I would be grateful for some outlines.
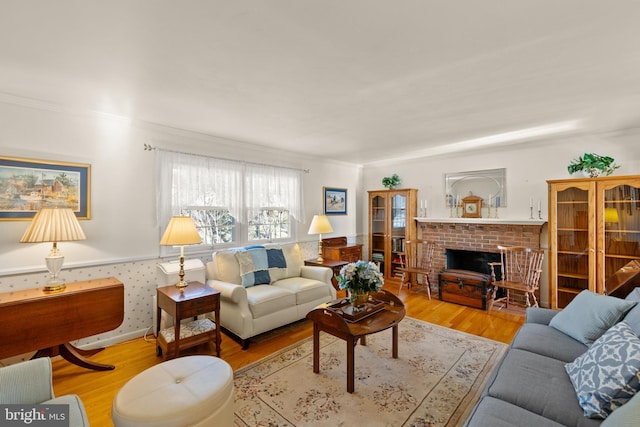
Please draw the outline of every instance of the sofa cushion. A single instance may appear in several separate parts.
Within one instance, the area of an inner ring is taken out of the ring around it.
[[[624,320],[631,328],[635,333],[636,335],[640,336],[640,304],[636,304],[636,306],[634,307],[625,315]],[[636,287],[631,293],[629,293],[625,299],[627,301],[631,301],[640,302],[640,287]]]
[[[214,252],[212,256],[212,262],[206,264],[208,269],[207,276],[209,278],[214,278],[221,281],[238,285],[241,285],[240,268],[234,251],[226,250]]]
[[[254,319],[288,308],[294,307],[296,303],[296,297],[294,293],[286,289],[280,287],[268,285],[258,285],[247,288],[247,297],[250,310]]]
[[[563,310],[551,319],[549,325],[585,344],[590,345],[612,326],[616,323],[633,307],[638,303],[624,300],[615,297],[607,296],[584,290],[577,295]]]
[[[572,338],[556,329],[543,324],[531,323],[526,323],[518,330],[511,343],[511,347],[536,353],[566,362],[571,362],[588,350],[586,345]]]
[[[286,278],[292,277],[296,277],[300,276],[300,268],[304,265],[300,248],[297,243],[282,245],[282,249],[287,263],[287,269]]]
[[[622,406],[614,410],[604,421],[601,425],[601,427],[637,427],[640,419],[640,393],[636,393],[633,398]]]
[[[625,322],[620,322],[611,328],[597,340],[593,344],[587,352],[577,358],[574,362],[566,364],[565,368],[572,382],[577,394],[578,400],[584,410],[585,416],[604,419],[614,410],[629,401],[640,388],[640,340]]]
[[[478,404],[474,408],[464,427],[512,427],[517,425],[524,426],[547,427],[562,427],[563,425],[548,419],[507,402],[488,396],[484,396]]]
[[[602,421],[585,417],[582,409],[578,403],[573,386],[564,368],[564,362],[545,356],[517,349],[510,349],[497,368],[497,373],[490,381],[486,390],[488,395],[507,402],[564,425],[571,426],[598,426]]]
[[[316,280],[299,277],[292,277],[274,282],[273,286],[284,288],[296,295],[296,305],[308,303],[322,298],[331,299],[330,291],[326,283]]]

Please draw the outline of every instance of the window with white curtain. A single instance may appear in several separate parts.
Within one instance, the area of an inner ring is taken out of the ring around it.
[[[165,227],[172,215],[188,215],[192,217],[200,233],[204,246],[222,245],[235,246],[246,244],[295,239],[294,221],[302,221],[302,180],[303,174],[301,170],[227,160],[162,150],[156,150],[158,220],[161,228]]]

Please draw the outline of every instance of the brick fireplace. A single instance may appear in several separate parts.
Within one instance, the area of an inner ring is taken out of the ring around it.
[[[438,280],[438,273],[446,267],[446,249],[452,250],[475,251],[497,253],[497,245],[524,246],[539,250],[541,246],[541,234],[545,221],[522,221],[474,219],[470,220],[462,218],[450,219],[433,219],[421,218],[417,227],[419,239],[432,241],[436,243],[433,262],[433,272],[430,278],[432,285],[437,286]]]

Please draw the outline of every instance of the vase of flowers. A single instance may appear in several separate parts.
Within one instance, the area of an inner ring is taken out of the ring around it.
[[[344,289],[348,291],[351,303],[355,308],[366,304],[369,292],[377,292],[382,288],[384,281],[383,276],[375,263],[361,260],[343,266],[338,277],[339,288]]]

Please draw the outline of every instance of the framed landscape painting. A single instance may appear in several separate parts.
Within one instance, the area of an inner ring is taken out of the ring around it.
[[[0,156],[0,220],[27,220],[32,218],[39,209],[55,207],[70,208],[75,212],[78,219],[90,219],[90,165],[42,160],[8,157]]]
[[[323,187],[324,203],[324,213],[327,215],[333,214],[336,215],[342,214],[347,215],[347,190],[345,189]]]

